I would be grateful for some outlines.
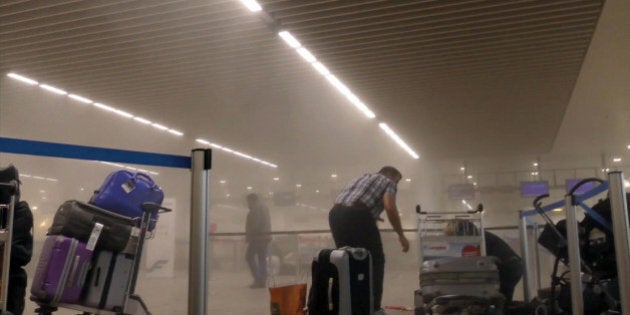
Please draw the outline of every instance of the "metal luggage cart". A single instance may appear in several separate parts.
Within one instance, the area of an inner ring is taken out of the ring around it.
[[[483,205],[480,203],[476,210],[455,212],[426,212],[421,210],[420,205],[416,206],[416,211],[418,215],[419,258],[420,266],[425,261],[435,259],[449,257],[478,256],[485,256],[486,252],[483,219]],[[454,220],[466,220],[472,223],[477,230],[472,236],[465,236],[449,235],[447,228]]]
[[[0,204],[0,262],[1,266],[0,271],[0,277],[1,281],[0,290],[0,314],[4,314],[7,312],[9,272],[10,264],[13,220],[15,205],[15,195],[18,185],[17,181],[13,180],[8,183],[0,183],[0,189],[9,191],[10,199],[9,204]]]
[[[147,237],[147,229],[153,213],[171,212],[172,210],[155,203],[144,203],[143,208],[144,212],[138,228],[138,241],[133,260],[133,267],[127,287],[125,298],[122,307],[119,309],[109,310],[94,308],[82,305],[60,303],[55,305],[51,305],[40,301],[32,297],[30,298],[40,306],[34,311],[39,315],[51,315],[60,308],[65,308],[80,311],[84,315],[152,315],[140,296],[134,293],[140,268],[141,257],[145,240]]]
[[[418,216],[419,275],[422,279],[423,263],[437,259],[478,256],[486,256],[486,251],[483,218],[483,205],[479,204],[476,210],[467,211],[437,212],[427,212],[421,210],[420,205],[415,208]],[[416,290],[414,300],[416,314],[502,314],[502,302],[493,298],[483,298],[474,296],[446,294],[435,297],[427,296],[422,296],[422,290]],[[464,224],[454,224],[464,220],[470,223]],[[454,230],[456,226],[458,230]]]

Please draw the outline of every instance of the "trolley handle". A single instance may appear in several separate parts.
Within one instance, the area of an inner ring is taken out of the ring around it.
[[[142,204],[142,208],[144,212],[148,212],[151,213],[155,211],[157,211],[159,213],[171,212],[173,210],[162,206],[159,204],[151,202],[146,202]]]
[[[583,185],[590,182],[597,182],[601,184],[605,182],[604,181],[598,178],[592,177],[593,178],[588,178],[584,179],[579,182],[572,188],[568,194],[573,196],[575,192],[576,191]]]
[[[17,192],[18,182],[15,180],[11,180],[11,181],[6,183],[0,182],[0,189],[8,189],[9,195],[15,195]]]
[[[479,203],[476,209],[475,210],[471,210],[464,212],[470,214],[481,213],[484,211],[484,207],[482,203]],[[417,204],[416,207],[416,213],[419,214],[424,215],[429,214],[428,212],[424,211],[423,212],[420,204]]]

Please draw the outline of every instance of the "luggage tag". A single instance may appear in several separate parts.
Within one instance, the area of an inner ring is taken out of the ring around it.
[[[136,187],[133,181],[131,180],[127,180],[129,181],[124,182],[121,186],[124,191],[128,194],[132,192]]]
[[[94,251],[97,242],[103,229],[104,225],[100,223],[96,222],[94,225],[93,229],[90,236],[87,244],[86,249],[90,251]]]

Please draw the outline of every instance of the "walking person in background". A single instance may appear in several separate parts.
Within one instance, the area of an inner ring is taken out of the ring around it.
[[[350,182],[337,197],[334,205],[329,214],[329,222],[334,241],[337,248],[347,246],[367,249],[372,256],[373,270],[373,296],[375,311],[375,315],[386,314],[381,307],[381,302],[383,290],[385,259],[380,233],[377,226],[380,214],[385,210],[390,223],[397,234],[402,247],[402,252],[407,252],[409,248],[409,242],[403,232],[396,203],[397,184],[403,176],[395,167],[385,166],[377,173],[366,174]]]
[[[246,222],[246,241],[248,245],[246,253],[246,259],[254,280],[249,288],[262,288],[266,287],[267,273],[267,266],[268,246],[271,240],[271,227],[269,211],[267,207],[262,202],[257,194],[248,194],[246,198],[249,210]]]
[[[27,283],[27,272],[22,268],[29,263],[32,257],[33,241],[32,231],[33,227],[33,217],[32,212],[27,202],[20,200],[20,190],[18,185],[17,191],[15,197],[15,205],[13,223],[13,229],[11,247],[11,252],[7,301],[7,310],[14,315],[22,315],[25,307],[25,299]],[[0,182],[5,183],[15,180],[19,183],[19,177],[18,170],[12,164],[5,168],[0,168]],[[6,189],[0,189],[0,204],[8,204],[10,200],[10,195]]]

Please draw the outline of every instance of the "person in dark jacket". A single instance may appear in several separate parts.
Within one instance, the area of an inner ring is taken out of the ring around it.
[[[267,207],[262,202],[257,194],[252,193],[246,197],[249,210],[246,221],[246,241],[248,244],[246,255],[246,259],[254,280],[250,288],[263,288],[266,286],[267,274],[267,266],[268,246],[271,240],[271,227],[269,211]]]
[[[522,276],[523,270],[523,264],[522,260],[518,255],[506,242],[496,235],[488,231],[484,231],[487,256],[493,256],[498,259],[497,266],[499,271],[500,285],[500,293],[502,293],[508,303],[512,301],[515,288]],[[462,236],[468,236],[479,235],[479,230],[471,221],[456,219],[447,226],[446,234]]]
[[[15,197],[15,203],[11,249],[11,255],[9,273],[9,284],[7,298],[7,310],[16,315],[22,315],[25,307],[25,299],[27,283],[27,275],[23,267],[29,263],[32,257],[33,239],[32,233],[33,223],[33,216],[30,208],[27,202],[20,200],[20,191],[18,186]],[[17,169],[13,165],[9,165],[8,167],[0,169],[0,182],[6,183],[15,180],[19,182],[19,177]],[[0,189],[0,204],[9,204],[10,196],[7,189]]]

